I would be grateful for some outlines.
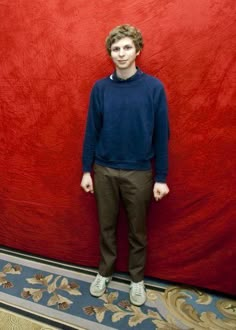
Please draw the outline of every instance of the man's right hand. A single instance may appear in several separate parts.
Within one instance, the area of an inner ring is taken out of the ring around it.
[[[93,185],[93,181],[91,176],[89,172],[85,172],[87,173],[84,173],[81,181],[81,185],[82,189],[86,192],[94,193]]]

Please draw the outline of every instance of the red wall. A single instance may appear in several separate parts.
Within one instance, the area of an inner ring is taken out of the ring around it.
[[[171,194],[158,204],[153,201],[148,221],[149,233],[149,244],[146,274],[167,280],[186,283],[230,293],[236,293],[236,246],[235,239],[236,225],[233,207],[233,187],[235,188],[233,121],[233,96],[235,89],[235,28],[233,11],[235,0],[146,0],[100,1],[66,0],[21,0],[15,1],[1,0],[0,5],[0,225],[0,244],[36,254],[83,265],[96,266],[99,260],[98,245],[98,230],[94,197],[83,193],[80,188],[81,172],[81,152],[89,94],[94,81],[112,72],[112,66],[104,48],[104,40],[110,29],[119,24],[130,23],[139,27],[144,34],[145,48],[137,63],[144,71],[159,77],[165,84],[169,98],[171,128],[169,185]],[[127,246],[125,217],[122,210],[120,225],[119,254],[117,269],[127,271]]]

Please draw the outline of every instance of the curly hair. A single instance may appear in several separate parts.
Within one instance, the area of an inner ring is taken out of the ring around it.
[[[144,46],[143,42],[143,38],[141,32],[135,27],[128,24],[123,24],[125,25],[120,25],[111,30],[106,39],[105,43],[108,54],[111,55],[111,48],[112,44],[122,39],[123,38],[128,37],[132,39],[134,43],[136,50],[136,52],[140,51],[143,47]]]

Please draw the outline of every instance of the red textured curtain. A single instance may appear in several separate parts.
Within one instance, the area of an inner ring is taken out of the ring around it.
[[[157,205],[153,200],[148,220],[149,239],[146,275],[177,282],[184,283],[236,294],[236,220],[234,210],[235,173],[234,168],[235,126],[233,120],[235,81],[235,0],[157,0],[89,1],[77,0],[19,1],[0,0],[0,219],[0,244],[28,252],[82,265],[97,266],[99,258],[98,245],[98,229],[94,196],[84,194],[80,189],[81,171],[81,153],[89,94],[94,81],[112,72],[112,64],[104,50],[104,40],[108,32],[116,25],[128,23],[138,26],[143,32],[145,43],[144,50],[137,63],[144,71],[160,78],[165,84],[169,101],[171,129],[169,185],[172,193]],[[124,211],[121,210],[119,229],[119,255],[116,268],[121,271],[127,271],[127,229]]]

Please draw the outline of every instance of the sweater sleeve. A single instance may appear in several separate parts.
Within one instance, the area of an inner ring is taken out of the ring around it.
[[[87,121],[84,140],[82,158],[82,166],[83,172],[90,172],[92,169],[93,164],[95,155],[96,147],[96,146],[100,132],[102,123],[102,119],[101,112],[98,110],[100,109],[98,89],[96,85],[92,88],[89,105]]]
[[[160,91],[157,103],[156,115],[155,117],[154,140],[155,164],[155,182],[161,182],[165,184],[168,170],[168,149],[169,131],[168,108],[165,91],[163,87]]]

